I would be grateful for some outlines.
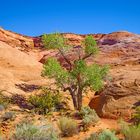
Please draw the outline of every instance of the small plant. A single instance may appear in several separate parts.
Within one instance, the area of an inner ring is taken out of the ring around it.
[[[110,131],[111,130],[105,129],[107,130],[104,130],[98,134],[96,133],[91,134],[91,136],[87,139],[85,140],[119,140],[115,135],[115,133]]]
[[[115,135],[115,133],[107,129],[103,131],[99,134],[98,139],[101,140],[119,140]]]
[[[79,113],[79,115],[80,115],[82,119],[83,129],[85,132],[87,130],[89,126],[94,125],[99,121],[99,118],[94,109],[92,109],[88,106],[84,107],[82,107]]]
[[[127,125],[129,124],[123,121],[120,122],[121,132],[124,134],[125,140],[140,140],[140,124],[138,125]]]
[[[41,126],[37,126],[32,124],[28,124],[24,123],[25,124],[20,124],[20,125],[16,127],[15,133],[13,134],[12,139],[17,140],[57,140],[59,139],[57,134],[51,125],[45,126],[46,125]]]
[[[87,140],[100,140],[98,138],[98,134],[96,133],[94,133],[89,136],[91,137],[84,139]]]
[[[140,124],[140,107],[139,105],[136,109],[135,113],[133,114],[133,118],[134,122],[136,125]]]
[[[57,108],[57,107],[60,103],[62,100],[61,101],[61,97],[59,93],[60,92],[52,92],[48,90],[47,92],[47,90],[43,90],[44,93],[40,95],[32,95],[30,96],[28,101],[34,106],[36,112],[40,113],[41,114],[45,114],[52,111],[52,110]]]
[[[58,124],[59,128],[61,131],[63,136],[73,136],[73,135],[78,133],[78,126],[75,120],[65,117],[64,117],[60,119]]]

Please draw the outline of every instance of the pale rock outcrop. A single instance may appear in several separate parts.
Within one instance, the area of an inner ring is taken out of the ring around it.
[[[107,84],[104,90],[100,92],[100,95],[95,96],[90,102],[89,104],[91,108],[94,108],[101,117],[112,118],[113,118],[117,119],[122,117],[123,118],[130,119],[135,107],[140,104],[140,64],[139,66],[135,66],[121,67],[117,69],[115,69],[115,68],[111,70],[112,79],[110,83]]]
[[[41,76],[42,64],[38,62],[32,57],[25,53],[20,51],[16,48],[13,48],[5,43],[0,41],[0,82],[0,90],[5,91],[8,93],[19,94],[26,93],[15,85],[19,85],[21,84],[32,85],[40,85],[46,82],[44,80]]]
[[[0,41],[4,42],[9,45],[13,47],[16,47],[20,49],[20,50],[24,50],[28,51],[26,50],[30,49],[34,47],[34,42],[32,37],[29,37],[18,34],[10,31],[5,30],[2,28],[0,28]]]

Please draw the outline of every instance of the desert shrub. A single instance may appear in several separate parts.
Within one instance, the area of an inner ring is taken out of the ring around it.
[[[129,125],[128,123],[121,121],[120,123],[121,131],[125,138],[125,140],[140,140],[140,124],[138,125]]]
[[[100,140],[98,138],[98,134],[96,133],[94,133],[89,136],[91,137],[84,139],[87,140]]]
[[[28,102],[32,104],[34,107],[36,112],[40,113],[41,114],[45,114],[57,108],[57,107],[61,102],[62,100],[59,92],[52,92],[49,90],[43,90],[43,93],[40,95],[31,95],[28,100]]]
[[[139,105],[136,109],[135,113],[133,115],[133,119],[135,124],[138,124],[136,125],[140,124],[140,107]]]
[[[12,136],[12,139],[17,140],[58,140],[59,138],[53,127],[50,125],[44,126],[46,125],[40,126],[38,126],[31,124],[24,123],[19,125],[16,128],[15,132]]]
[[[65,117],[64,117],[60,119],[58,124],[60,131],[61,129],[62,136],[72,136],[77,133],[78,133],[78,126],[75,120]]]
[[[0,91],[0,104],[2,109],[2,105],[4,108],[7,108],[10,103],[10,99],[9,98],[4,96],[2,93],[2,91]]]
[[[5,112],[1,117],[2,121],[13,120],[14,120],[15,116],[15,113],[10,111],[11,112]]]
[[[89,126],[94,125],[99,121],[99,118],[94,109],[92,109],[88,106],[84,107],[82,107],[79,113],[79,115],[80,115],[82,119],[83,129],[85,132],[87,130]]]
[[[103,131],[99,134],[99,137],[98,135],[99,140],[118,140],[118,139],[115,135],[115,133],[107,129]]]
[[[111,130],[105,129],[107,130],[104,130],[98,134],[96,133],[91,134],[91,136],[87,139],[85,140],[119,140],[115,135],[115,133],[110,131]]]

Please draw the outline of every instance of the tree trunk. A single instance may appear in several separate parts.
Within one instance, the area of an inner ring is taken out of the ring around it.
[[[75,109],[78,110],[78,106],[75,94],[73,97],[72,95],[73,104]]]
[[[74,107],[74,109],[78,110],[78,107],[77,98],[75,94],[75,92],[71,91],[70,92],[72,99]]]
[[[80,88],[78,89],[77,98],[78,105],[78,109],[80,112],[82,105],[82,89]]]

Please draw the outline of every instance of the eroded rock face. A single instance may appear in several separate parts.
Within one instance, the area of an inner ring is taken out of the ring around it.
[[[30,86],[39,86],[44,84],[45,82],[46,84],[45,78],[44,80],[41,76],[42,67],[42,64],[36,61],[37,60],[33,58],[35,57],[30,56],[27,54],[23,52],[22,52],[16,48],[14,48],[10,46],[5,43],[0,41],[0,83],[0,90],[4,91],[6,95],[7,94],[11,95],[14,94],[23,94],[28,93],[21,89],[21,86],[24,84],[27,88]]]
[[[99,41],[102,45],[113,45],[117,43],[124,42],[126,41],[127,42],[130,40],[131,43],[135,37],[136,39],[138,36],[134,34],[124,31],[119,31],[121,32],[115,32],[108,34],[104,35]]]
[[[140,102],[140,45],[139,40],[140,42],[140,36],[138,35],[133,34],[125,32],[123,34],[119,32],[117,36],[116,33],[112,37],[110,33],[109,38],[110,39],[116,40],[115,44],[113,44],[109,45],[109,43],[105,45],[100,45],[101,49],[101,53],[96,60],[98,63],[103,64],[109,64],[110,66],[110,73],[109,75],[113,78],[110,82],[100,94],[92,99],[89,104],[91,108],[94,108],[100,116],[110,118],[115,118],[117,119],[121,117],[126,118],[131,118],[132,113],[134,110],[136,104],[137,106]],[[107,35],[101,39],[102,42],[104,38],[107,39]]]
[[[130,119],[134,109],[140,102],[140,65],[138,66],[133,66],[121,67],[117,69],[112,69],[111,71],[113,79],[110,83],[111,84],[106,85],[105,89],[97,96],[91,100],[89,104],[91,108],[94,108],[100,116],[109,118],[113,118],[117,119],[122,117],[125,118]]]
[[[34,43],[33,38],[25,36],[18,34],[5,30],[1,28],[0,29],[0,41],[4,42],[9,45],[13,47],[16,47],[20,49],[21,50],[27,51],[29,49],[34,47]]]

